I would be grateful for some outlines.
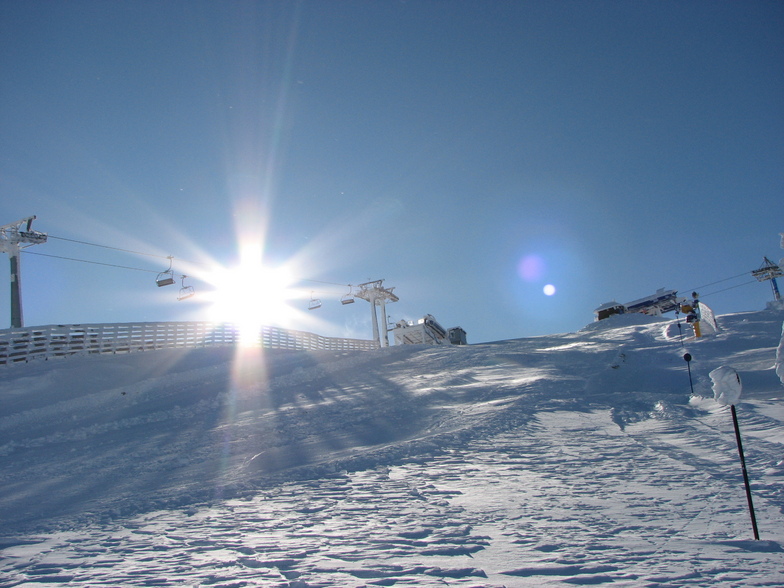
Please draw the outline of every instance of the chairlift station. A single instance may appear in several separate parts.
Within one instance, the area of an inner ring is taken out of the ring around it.
[[[446,329],[438,323],[436,319],[430,313],[415,321],[409,321],[401,320],[396,323],[393,330],[395,345],[412,344],[420,344],[439,345],[443,344],[466,345],[467,341],[466,332],[460,326]]]
[[[660,316],[665,313],[678,310],[680,306],[686,299],[677,297],[677,291],[660,288],[652,295],[623,304],[613,301],[604,304],[594,310],[596,321],[605,319],[613,315],[629,313],[640,313],[653,316]]]

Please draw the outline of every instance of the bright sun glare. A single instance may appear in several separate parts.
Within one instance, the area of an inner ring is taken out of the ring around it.
[[[291,277],[286,267],[270,268],[263,265],[260,254],[246,249],[242,251],[240,266],[235,268],[217,270],[210,280],[216,289],[211,293],[212,305],[209,310],[209,316],[211,321],[233,323],[237,325],[246,344],[256,339],[261,326],[267,325],[286,326],[292,316],[293,310],[286,302],[292,296],[288,288],[291,283]]]

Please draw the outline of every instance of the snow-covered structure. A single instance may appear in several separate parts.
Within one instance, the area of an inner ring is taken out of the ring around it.
[[[466,332],[460,327],[445,329],[432,315],[428,314],[416,321],[399,320],[392,329],[395,345],[412,344],[430,344],[434,345],[447,344],[467,345]]]
[[[740,377],[737,371],[733,367],[723,365],[711,371],[709,375],[712,382],[712,389],[714,393],[714,398],[720,405],[732,405],[737,404],[741,396],[742,390],[742,385]]]
[[[657,290],[655,294],[623,304],[613,301],[606,303],[595,309],[595,320],[598,321],[609,318],[610,316],[631,313],[638,313],[653,316],[660,316],[667,312],[682,310],[688,314],[687,321],[692,323],[695,328],[695,335],[699,337],[701,331],[704,335],[718,332],[718,326],[712,309],[697,299],[697,293],[693,293],[693,301],[677,296],[677,290],[666,290],[662,288]]]
[[[465,330],[458,326],[448,329],[448,337],[451,343],[455,345],[467,345],[467,334]]]
[[[640,313],[655,316],[659,316],[667,312],[678,310],[681,304],[688,299],[677,296],[677,291],[660,288],[652,295],[623,304],[613,301],[603,304],[594,311],[597,320],[601,320],[616,314],[633,313]]]

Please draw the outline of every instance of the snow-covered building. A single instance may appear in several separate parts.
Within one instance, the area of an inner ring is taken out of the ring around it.
[[[454,327],[446,330],[432,315],[428,314],[416,321],[399,320],[392,329],[395,345],[410,344],[430,344],[434,345],[445,344],[452,344],[463,345],[467,344],[466,333],[461,327]]]
[[[448,329],[448,337],[451,343],[455,345],[467,345],[467,334],[465,330],[458,326]]]
[[[603,304],[594,311],[597,320],[601,320],[616,314],[633,313],[640,313],[655,316],[659,316],[665,313],[678,310],[680,306],[687,299],[677,296],[677,291],[660,288],[652,295],[623,304],[613,301]]]

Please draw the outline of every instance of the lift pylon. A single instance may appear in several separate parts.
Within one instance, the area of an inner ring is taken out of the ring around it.
[[[762,266],[758,269],[751,272],[754,277],[760,282],[767,281],[771,281],[771,285],[775,301],[780,301],[780,293],[777,285],[776,278],[784,276],[784,270],[765,256]]]
[[[389,346],[388,333],[389,330],[386,323],[386,316],[385,306],[387,302],[396,302],[400,299],[393,292],[394,288],[383,288],[383,279],[359,284],[355,297],[368,301],[371,306],[371,316],[374,339],[381,348],[380,332],[376,307],[381,306],[381,315],[384,319],[384,347]]]
[[[47,234],[32,230],[32,223],[36,216],[31,216],[10,224],[0,226],[0,251],[9,254],[11,274],[11,328],[21,328],[23,324],[23,319],[21,295],[21,283],[20,250],[35,244],[45,243],[47,239]]]

